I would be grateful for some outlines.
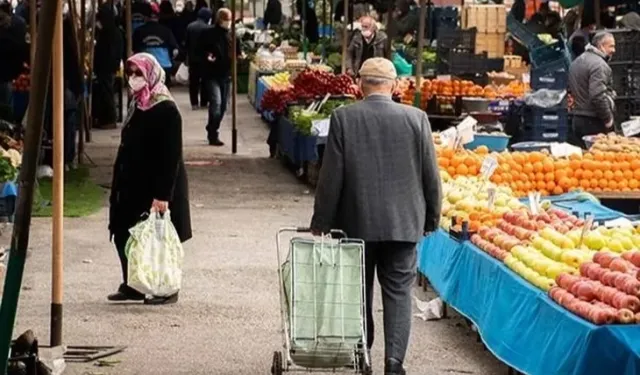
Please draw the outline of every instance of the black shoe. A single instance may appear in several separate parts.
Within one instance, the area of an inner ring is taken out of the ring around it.
[[[115,293],[108,295],[107,299],[110,301],[140,301],[144,300],[144,294],[138,292],[132,288],[126,285],[122,284],[118,289],[119,290]]]
[[[224,143],[218,139],[213,139],[215,140],[209,140],[209,145],[214,146],[219,146],[217,147],[224,146]]]
[[[149,305],[157,305],[170,304],[174,304],[179,301],[178,300],[178,293],[176,293],[172,295],[167,297],[158,297],[154,296],[149,298],[145,298],[144,300],[144,304]]]
[[[199,106],[195,105],[192,105],[192,110],[195,111],[200,109]]]
[[[387,375],[406,375],[406,371],[404,369],[401,362],[393,358],[390,358],[386,360],[385,366],[385,370],[384,374]]]

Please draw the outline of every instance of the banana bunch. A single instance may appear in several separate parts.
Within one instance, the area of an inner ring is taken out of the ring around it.
[[[290,81],[290,76],[289,72],[281,72],[274,75],[268,76],[264,78],[264,79],[271,89],[272,88],[287,88],[290,84],[289,79]]]

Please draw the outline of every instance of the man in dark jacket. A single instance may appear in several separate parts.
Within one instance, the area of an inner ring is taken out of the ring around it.
[[[216,15],[216,25],[203,31],[200,36],[198,49],[202,52],[204,64],[203,77],[209,99],[209,114],[206,128],[209,144],[215,146],[223,146],[224,144],[219,138],[219,129],[228,103],[230,92],[230,79],[232,63],[232,50],[230,30],[232,19],[231,11],[226,8],[220,8]],[[236,55],[240,56],[241,52],[239,40],[236,38]]]
[[[132,37],[134,53],[146,52],[154,56],[165,71],[166,75],[166,83],[169,87],[173,64],[173,58],[177,55],[179,46],[171,30],[158,22],[158,14],[152,11],[152,7],[148,4],[144,11],[146,18],[146,22],[135,30]]]
[[[0,9],[0,115],[8,120],[13,121],[12,114],[12,81],[18,77],[23,71],[24,65],[28,60],[29,56],[29,50],[24,33],[17,28],[10,13]]]
[[[374,57],[386,57],[388,52],[386,46],[387,35],[382,31],[377,30],[377,26],[375,20],[369,16],[361,17],[361,30],[353,35],[347,51],[347,73],[353,75],[358,72],[363,63],[368,59]]]
[[[615,52],[615,40],[612,34],[605,32],[600,32],[593,37],[592,44],[587,46],[584,53],[574,60],[569,69],[569,88],[575,102],[573,122],[571,132],[571,143],[577,146],[585,147],[582,137],[588,135],[603,133],[613,129],[615,101],[615,93],[612,88],[612,71],[607,62]]]
[[[366,309],[367,319],[367,347],[372,347],[374,335],[372,303],[374,276],[377,272],[382,291],[385,343],[385,375],[404,375],[403,363],[408,346],[412,316],[412,288],[416,271],[416,244],[424,235],[437,229],[440,218],[442,193],[439,174],[429,121],[424,111],[393,102],[391,96],[395,86],[396,72],[392,62],[383,58],[371,58],[364,63],[360,71],[362,90],[366,98],[355,104],[336,109],[331,116],[328,138],[316,193],[313,218],[310,227],[313,235],[320,235],[332,229],[341,229],[351,238],[365,240]]]
[[[187,26],[186,32],[185,43],[185,48],[187,55],[187,64],[189,68],[189,92],[192,109],[196,110],[200,107],[206,107],[208,102],[206,91],[202,74],[204,59],[203,53],[199,50],[199,46],[198,42],[202,33],[209,28],[209,23],[213,14],[209,8],[201,8],[198,12],[198,19]],[[200,101],[197,100],[200,93]]]
[[[268,0],[266,8],[264,12],[264,23],[266,28],[277,26],[281,23],[282,19],[282,5],[279,0]]]
[[[124,50],[124,43],[123,34],[117,26],[113,8],[107,2],[100,7],[96,16],[97,21],[96,26],[96,42],[94,56],[94,71],[96,75],[96,85],[94,86],[93,111],[96,127],[108,129],[116,127],[116,107],[114,99],[114,84],[115,76],[119,69]]]

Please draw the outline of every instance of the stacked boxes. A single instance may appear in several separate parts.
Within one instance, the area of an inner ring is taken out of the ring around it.
[[[566,99],[561,103],[553,107],[547,108],[532,106],[525,107],[523,126],[521,133],[521,137],[523,141],[547,142],[566,142],[569,133],[567,104]]]
[[[616,106],[615,111],[615,120],[620,123],[628,120],[633,116],[640,116],[640,47],[640,32],[626,29],[616,29],[614,30],[605,30],[612,33],[616,42],[616,52],[613,56],[609,64],[612,70],[613,88],[617,95],[615,102]]]
[[[476,41],[476,53],[487,52],[488,58],[503,58],[505,51],[506,17],[506,9],[504,5],[465,5],[462,12],[461,21],[461,27],[464,29],[473,28],[477,28]]]

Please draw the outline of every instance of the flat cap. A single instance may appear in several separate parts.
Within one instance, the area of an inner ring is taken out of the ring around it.
[[[393,64],[390,60],[383,58],[379,57],[369,58],[370,59],[365,60],[360,69],[359,73],[361,77],[372,77],[393,80],[397,78],[396,70]]]

